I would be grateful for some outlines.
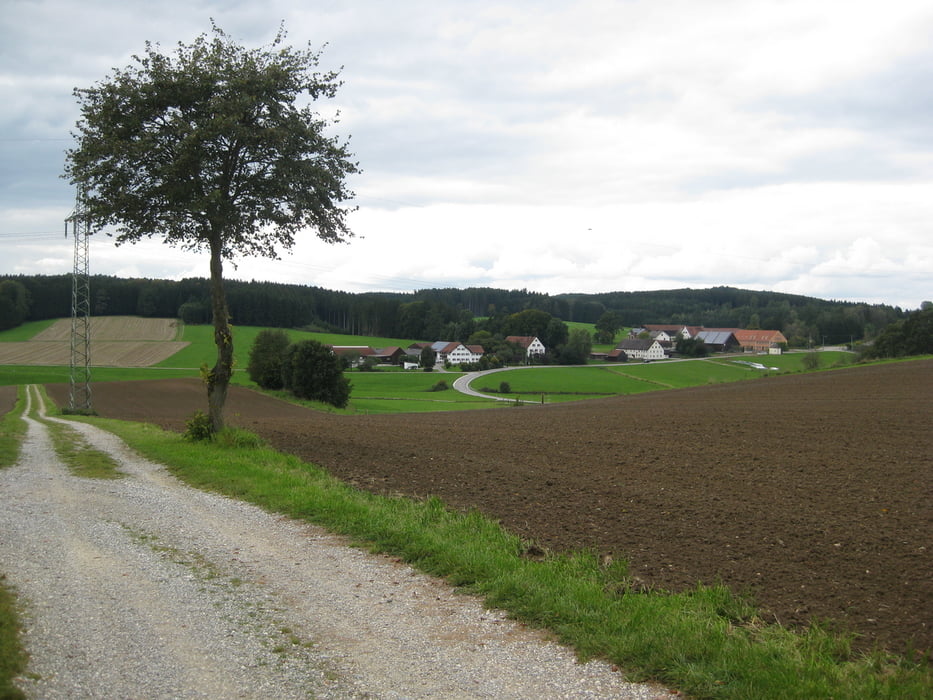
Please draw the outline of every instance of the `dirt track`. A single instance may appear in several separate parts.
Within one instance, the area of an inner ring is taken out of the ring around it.
[[[828,619],[859,634],[863,646],[877,642],[896,650],[933,650],[933,486],[933,433],[933,360],[784,377],[572,404],[448,413],[342,417],[312,412],[235,387],[228,401],[228,422],[256,431],[277,447],[325,467],[342,478],[372,492],[438,496],[456,508],[478,507],[524,537],[553,550],[588,547],[630,559],[632,571],[646,586],[675,590],[720,580],[739,592],[750,594],[772,618],[786,625]],[[197,380],[94,385],[94,406],[101,415],[152,422],[179,431],[188,415],[205,406],[204,390]],[[67,386],[48,387],[57,402],[67,401]]]

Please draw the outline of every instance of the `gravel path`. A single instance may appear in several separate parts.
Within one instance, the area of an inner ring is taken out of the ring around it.
[[[57,460],[45,424],[31,419],[19,464],[0,473],[0,567],[25,606],[25,642],[32,661],[21,686],[31,698],[670,698],[658,687],[629,683],[602,662],[577,664],[571,652],[443,584],[388,558],[370,555],[315,527],[270,514],[252,506],[182,485],[160,466],[141,459],[114,436],[91,426],[64,421],[97,449],[112,454],[127,477],[113,481],[75,477]],[[30,387],[30,403],[39,398]]]

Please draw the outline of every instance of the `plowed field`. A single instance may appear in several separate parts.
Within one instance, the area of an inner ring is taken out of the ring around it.
[[[643,587],[672,590],[721,581],[758,602],[770,620],[793,626],[820,619],[858,634],[861,645],[881,644],[896,651],[933,649],[933,430],[933,361],[916,361],[552,406],[502,407],[485,411],[375,416],[334,416],[297,407],[233,386],[228,402],[228,421],[259,433],[276,447],[323,466],[345,480],[376,493],[436,495],[455,508],[478,508],[542,547],[558,550],[586,547],[629,560]],[[207,405],[198,380],[94,385],[94,406],[101,415],[149,422],[180,431],[187,416]],[[60,406],[67,401],[67,386],[49,389]]]

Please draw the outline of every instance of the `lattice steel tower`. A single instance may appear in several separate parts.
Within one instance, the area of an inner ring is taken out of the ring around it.
[[[85,207],[82,193],[79,189],[74,212],[66,221],[66,237],[68,233],[68,226],[70,222],[74,240],[74,259],[71,318],[72,322],[70,364],[70,407],[72,411],[88,412],[92,411],[92,404],[90,380],[90,311],[89,248],[90,222]]]

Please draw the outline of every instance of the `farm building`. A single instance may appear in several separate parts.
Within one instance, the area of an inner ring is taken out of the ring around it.
[[[437,362],[441,364],[446,363],[456,364],[475,363],[481,359],[484,353],[484,348],[480,345],[467,345],[458,342],[442,341],[438,341],[430,346],[437,353]]]
[[[703,329],[697,334],[695,338],[702,340],[709,350],[715,352],[726,352],[737,347],[738,343],[732,329]]]
[[[363,359],[374,355],[375,351],[370,346],[336,346],[330,345],[329,347],[334,354],[349,361],[351,365],[356,366],[362,363]]]
[[[391,346],[374,351],[372,357],[382,364],[388,364],[397,365],[401,364],[402,360],[407,354],[403,349],[397,346]]]
[[[665,359],[666,355],[662,346],[657,340],[649,339],[630,338],[621,341],[614,350],[610,352],[607,358],[612,361],[622,361],[638,359],[647,361]]]
[[[787,339],[780,331],[770,330],[735,330],[734,335],[740,347],[746,352],[750,352],[767,353],[773,350],[779,350],[787,345]]]
[[[682,325],[647,324],[639,328],[633,328],[629,334],[629,338],[636,338],[643,334],[648,334],[650,338],[657,340],[662,343],[675,343],[679,338],[688,339],[694,337],[701,328]]]
[[[505,341],[517,344],[524,348],[526,352],[526,357],[530,358],[534,355],[540,355],[545,354],[546,350],[545,346],[537,337],[531,336],[508,336]]]

